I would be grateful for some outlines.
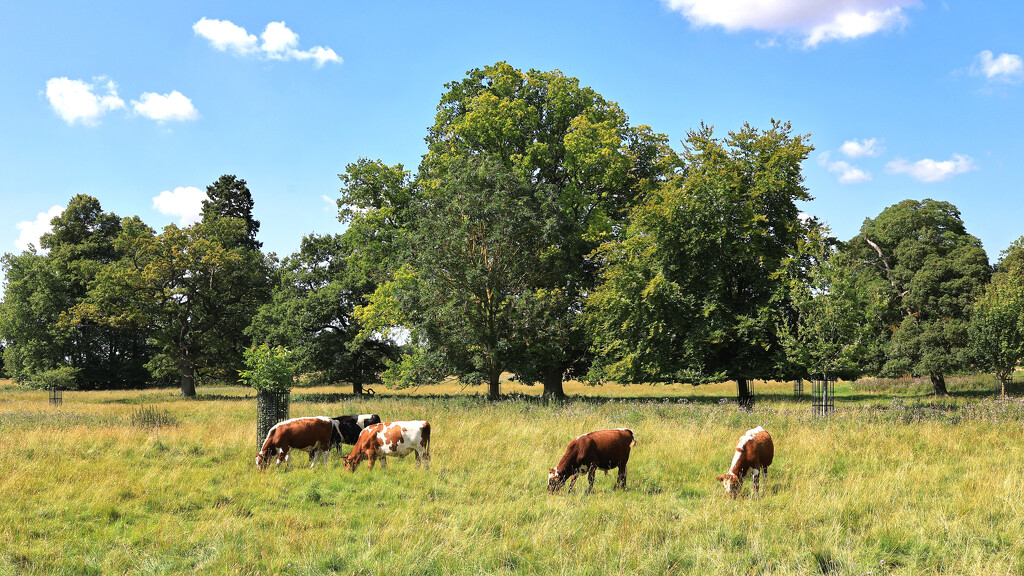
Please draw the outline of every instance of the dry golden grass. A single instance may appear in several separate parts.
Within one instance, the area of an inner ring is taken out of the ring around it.
[[[388,468],[345,473],[337,459],[310,471],[304,454],[293,457],[292,469],[255,473],[255,403],[250,390],[234,387],[201,390],[199,399],[183,400],[172,390],[66,393],[62,407],[48,406],[45,394],[0,384],[0,457],[8,469],[0,478],[0,574],[811,574],[1013,574],[1024,567],[1024,441],[1024,408],[1019,401],[971,398],[935,403],[923,396],[893,400],[843,390],[838,413],[826,419],[812,418],[806,400],[792,400],[790,384],[755,384],[759,402],[751,414],[720,400],[734,397],[735,387],[586,387],[571,382],[566,392],[591,396],[564,403],[542,403],[538,389],[509,383],[504,391],[524,395],[493,404],[473,395],[482,391],[449,383],[411,395],[379,389],[373,398],[355,398],[331,387],[294,390],[291,416],[375,412],[387,419],[428,419],[434,431],[431,470],[415,470],[412,458],[390,462]],[[627,492],[611,491],[615,476],[599,474],[594,494],[546,495],[545,476],[572,437],[595,428],[631,427],[639,438],[630,463]],[[727,500],[714,477],[725,471],[740,433],[757,424],[768,428],[778,449],[763,496]],[[138,415],[141,404],[169,417],[170,425],[153,427]]]

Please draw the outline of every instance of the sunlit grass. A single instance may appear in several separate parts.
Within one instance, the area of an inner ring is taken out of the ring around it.
[[[416,397],[379,388],[373,397],[355,398],[340,388],[299,388],[293,392],[292,416],[376,412],[386,419],[428,419],[433,431],[431,470],[416,469],[412,458],[390,461],[388,468],[345,473],[337,459],[311,470],[304,455],[293,456],[291,469],[255,473],[255,400],[250,389],[232,387],[200,389],[200,398],[185,401],[172,389],[118,392],[65,392],[63,406],[49,406],[46,394],[0,384],[0,457],[7,467],[0,480],[0,574],[268,574],[923,574],[1002,574],[1019,572],[1024,564],[1024,441],[1024,405],[1017,399],[997,401],[963,383],[962,394],[949,401],[900,390],[897,399],[839,384],[836,414],[824,419],[811,417],[808,398],[792,399],[792,383],[755,383],[756,406],[750,414],[734,407],[735,385],[595,387],[569,382],[566,393],[594,398],[545,404],[536,387],[502,384],[511,399],[488,404],[480,389],[452,383],[419,390]],[[637,435],[626,492],[613,491],[614,475],[599,474],[594,494],[546,495],[546,471],[578,433],[609,427],[631,427]],[[714,477],[725,471],[740,433],[763,424],[775,438],[777,454],[760,499],[746,486],[740,500],[728,500]]]

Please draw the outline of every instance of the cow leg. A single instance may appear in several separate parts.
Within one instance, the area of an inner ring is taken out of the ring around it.
[[[752,481],[755,494],[759,496],[760,478],[761,474],[759,469],[755,468],[752,472],[753,477]]]
[[[591,466],[588,475],[589,486],[586,494],[592,493],[595,480],[596,476],[597,466]]]
[[[423,458],[424,466],[424,470],[428,470],[429,468],[430,459],[429,446],[424,449]]]
[[[379,461],[380,459],[380,464],[382,468],[386,468],[386,456],[380,456]]]
[[[625,465],[618,467],[618,474],[615,486],[615,488],[621,488],[625,491],[626,485],[626,479],[627,473]]]
[[[569,485],[566,492],[571,494],[577,479],[577,475],[573,474],[570,481]]]
[[[415,465],[418,469],[421,465],[422,461],[420,453],[418,451],[414,451],[415,459],[416,457],[416,463]]]

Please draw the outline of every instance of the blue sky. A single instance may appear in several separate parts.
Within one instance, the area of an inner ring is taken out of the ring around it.
[[[948,200],[959,207],[969,231],[981,239],[992,260],[1023,232],[1024,144],[1024,9],[1019,2],[940,2],[929,0],[689,0],[465,2],[347,2],[5,2],[0,16],[0,252],[19,252],[76,193],[95,195],[106,210],[122,216],[138,215],[157,230],[172,222],[188,223],[206,187],[224,173],[244,178],[252,191],[265,249],[283,256],[297,250],[302,235],[341,232],[334,203],[345,166],[363,156],[416,169],[444,84],[461,78],[467,70],[503,60],[520,69],[559,69],[621,105],[633,122],[667,134],[678,149],[687,132],[705,121],[723,135],[747,122],[765,128],[772,118],[790,121],[816,148],[803,169],[813,200],[801,208],[827,222],[841,240],[855,235],[864,219],[905,198]]]

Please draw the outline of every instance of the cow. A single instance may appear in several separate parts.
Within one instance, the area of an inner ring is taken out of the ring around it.
[[[617,467],[618,474],[614,489],[626,487],[627,464],[631,449],[636,443],[632,429],[622,429],[600,430],[581,435],[569,443],[565,453],[556,467],[549,469],[548,484],[548,493],[557,493],[564,484],[567,479],[571,477],[568,492],[572,492],[578,473],[587,472],[589,483],[588,494],[593,491],[596,472],[599,468],[606,472]]]
[[[386,466],[386,456],[402,457],[415,452],[417,467],[422,462],[425,470],[429,468],[430,423],[423,421],[396,421],[370,425],[362,431],[351,453],[345,457],[345,469],[354,472],[362,460],[366,459],[371,470],[379,457],[382,468]]]
[[[742,487],[743,480],[748,474],[752,476],[755,493],[759,494],[760,478],[766,474],[774,456],[774,448],[772,439],[768,432],[759,426],[749,430],[739,439],[729,472],[715,479],[722,482],[727,494],[733,498],[737,497]]]
[[[277,423],[269,431],[261,449],[257,454],[256,459],[257,470],[262,471],[268,467],[270,458],[274,454],[278,455],[276,461],[278,466],[284,461],[288,469],[289,450],[294,450],[310,452],[311,468],[315,466],[317,455],[324,461],[329,451],[332,432],[334,427],[333,422],[330,418],[322,416],[294,418]]]
[[[341,452],[343,444],[355,445],[362,430],[371,425],[381,423],[380,417],[376,414],[361,414],[357,415],[349,415],[339,416],[332,418],[333,423],[333,427],[331,439],[331,448]]]

